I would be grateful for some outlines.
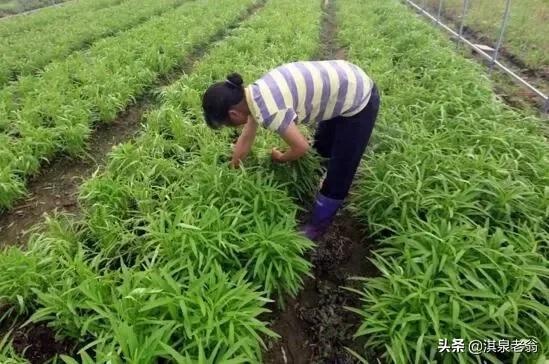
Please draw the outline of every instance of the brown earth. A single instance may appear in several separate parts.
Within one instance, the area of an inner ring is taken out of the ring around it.
[[[107,125],[103,124],[96,127],[89,142],[88,153],[83,159],[77,159],[66,156],[61,156],[42,168],[41,173],[33,178],[28,184],[29,197],[17,204],[14,208],[0,216],[0,246],[11,244],[24,244],[29,232],[43,217],[45,213],[51,213],[56,210],[70,212],[78,212],[77,199],[78,188],[82,181],[90,177],[95,170],[105,161],[107,155],[114,145],[125,141],[134,136],[139,127],[139,122],[149,103],[143,102],[131,106],[124,112],[111,124]]]
[[[323,17],[322,18],[322,25],[320,33],[320,47],[317,59],[323,60],[340,59],[346,59],[346,53],[344,48],[338,47],[337,38],[337,34],[338,28],[336,18],[336,5],[335,0],[322,0]]]
[[[378,276],[377,270],[367,258],[375,245],[372,240],[365,239],[366,234],[360,230],[359,225],[347,212],[339,213],[328,231],[320,240],[309,258],[313,266],[313,278],[307,278],[302,289],[296,298],[288,298],[284,311],[274,306],[270,308],[274,311],[267,320],[272,322],[271,329],[282,337],[278,340],[271,340],[263,356],[266,364],[308,364],[312,363],[341,364],[360,363],[346,348],[362,354],[364,341],[352,338],[359,326],[361,321],[358,315],[350,311],[345,307],[361,307],[359,295],[344,288],[349,287],[361,291],[362,283],[351,278]],[[346,59],[345,49],[337,46],[336,0],[323,0],[322,6],[324,11],[320,36],[321,42],[318,59]],[[373,357],[373,353],[367,353],[367,357]],[[299,220],[306,221],[306,215]]]
[[[346,213],[342,213],[335,221],[333,225],[320,241],[310,257],[313,267],[314,278],[307,279],[302,290],[296,298],[288,300],[286,309],[282,311],[274,309],[272,329],[280,335],[281,339],[269,343],[269,349],[264,353],[265,364],[291,364],[326,363],[343,364],[360,363],[346,350],[346,346],[359,353],[363,352],[363,340],[352,338],[360,324],[360,317],[345,307],[361,307],[359,295],[344,288],[351,287],[361,291],[361,283],[351,277],[369,277],[379,275],[376,269],[367,259],[375,245],[372,240],[363,239],[364,235],[357,227],[357,223]]]
[[[10,340],[15,351],[20,354],[32,364],[43,364],[52,358],[56,355],[64,354],[69,355],[73,352],[74,347],[74,343],[67,340],[63,340],[57,339],[54,332],[44,324],[36,324],[30,323],[22,327],[19,323],[9,330]],[[7,332],[0,330],[0,335],[4,336]]]

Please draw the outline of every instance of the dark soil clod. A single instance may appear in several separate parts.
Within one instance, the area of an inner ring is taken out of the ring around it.
[[[356,276],[374,276],[378,274],[375,268],[367,259],[370,249],[374,246],[372,241],[363,241],[361,232],[356,229],[356,222],[345,213],[337,217],[333,225],[321,240],[310,258],[313,265],[314,279],[307,279],[304,287],[296,299],[290,300],[285,310],[281,312],[275,310],[272,329],[283,338],[274,342],[265,354],[265,362],[270,364],[295,363],[309,363],[350,364],[359,362],[345,349],[347,347],[360,353],[363,342],[352,338],[360,323],[360,319],[344,307],[359,307],[361,303],[359,296],[343,287],[362,288],[349,278]]]
[[[30,323],[23,327],[18,324],[14,326],[10,333],[10,337],[14,349],[28,360],[32,364],[42,364],[53,358],[55,355],[72,353],[75,344],[69,340],[58,340],[54,332],[44,324],[36,324]],[[6,334],[3,330],[0,330],[2,336]]]

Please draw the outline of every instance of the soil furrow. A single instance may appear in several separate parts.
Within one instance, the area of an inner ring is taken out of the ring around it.
[[[9,244],[24,244],[31,229],[44,220],[44,214],[49,214],[55,211],[63,211],[73,213],[77,213],[79,209],[77,201],[78,188],[82,181],[90,177],[105,161],[107,155],[115,145],[130,140],[140,128],[140,121],[144,113],[153,106],[158,104],[154,97],[155,90],[168,85],[185,73],[191,72],[195,62],[207,51],[209,47],[226,36],[242,22],[255,13],[264,5],[265,1],[259,1],[249,8],[247,12],[231,25],[196,47],[182,64],[174,69],[166,75],[159,77],[156,83],[150,87],[146,93],[129,106],[110,124],[97,124],[88,143],[88,154],[80,160],[66,156],[60,156],[43,166],[40,173],[27,183],[28,196],[17,204],[10,210],[0,216],[0,247]]]
[[[354,277],[370,277],[378,274],[376,268],[367,260],[375,246],[373,240],[364,239],[365,234],[357,228],[357,223],[346,211],[337,216],[329,230],[318,243],[310,258],[313,265],[314,278],[306,278],[303,289],[295,299],[288,299],[285,310],[281,311],[273,307],[272,329],[280,335],[281,339],[270,343],[268,351],[264,354],[265,364],[295,364],[328,363],[348,364],[359,362],[345,349],[348,348],[361,353],[364,341],[352,339],[360,324],[360,318],[345,307],[358,307],[362,304],[358,296],[343,287],[351,287],[361,291],[361,282],[350,279]]]
[[[273,313],[267,319],[272,322],[271,328],[281,336],[279,340],[271,341],[264,355],[265,363],[272,364],[294,364],[331,363],[346,364],[359,362],[345,348],[350,348],[358,352],[362,351],[363,341],[352,339],[360,324],[360,318],[344,307],[359,307],[361,303],[358,295],[343,288],[350,287],[360,290],[362,284],[349,278],[374,276],[378,274],[377,270],[367,259],[375,245],[373,240],[364,239],[367,234],[357,229],[358,223],[344,210],[336,218],[329,230],[320,240],[309,258],[313,265],[313,278],[307,278],[304,283],[304,287],[296,298],[288,298],[284,311],[272,306]],[[336,0],[322,0],[325,12],[322,21],[320,59],[345,59],[345,49],[337,47]]]
[[[321,0],[322,2],[323,14],[320,38],[321,43],[318,58],[322,60],[341,59],[345,59],[345,49],[338,47],[336,36],[337,32],[336,11],[336,7],[335,0]]]

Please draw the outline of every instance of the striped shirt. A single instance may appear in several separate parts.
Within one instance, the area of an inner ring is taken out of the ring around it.
[[[331,61],[298,62],[286,64],[273,69],[258,80],[246,88],[246,98],[253,118],[262,126],[282,134],[292,121],[306,123],[315,123],[323,120],[327,120],[340,116],[348,117],[359,113],[368,103],[373,85],[372,80],[357,66],[342,60]]]

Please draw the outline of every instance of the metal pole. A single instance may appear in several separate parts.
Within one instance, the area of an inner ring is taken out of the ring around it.
[[[461,19],[461,24],[459,30],[459,34],[458,38],[457,47],[459,47],[463,37],[463,30],[465,22],[465,20],[468,8],[468,0],[464,0],[463,3],[463,7]]]
[[[549,109],[549,97],[526,81],[503,64],[496,60],[494,64],[517,81],[536,94],[543,100],[547,108]],[[493,56],[490,55],[468,40],[464,38],[463,41],[466,45],[475,50],[479,55],[488,60],[492,60]],[[417,10],[433,21],[437,21],[435,17],[429,13],[423,10],[416,4],[411,0],[403,0],[405,1]],[[440,26],[455,37],[460,36],[457,32],[445,24],[441,22]]]
[[[492,72],[495,63],[499,54],[499,51],[502,44],[505,30],[508,22],[508,18],[510,13],[510,10],[511,0],[507,0],[506,2],[505,11],[502,20],[500,29],[500,33],[498,39],[495,49],[493,57],[489,67],[490,73]]]
[[[439,4],[437,17],[437,21],[440,25],[441,19],[441,17],[443,5],[443,0],[439,0]]]

